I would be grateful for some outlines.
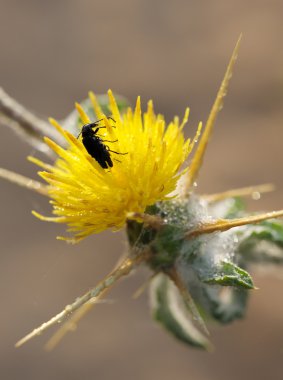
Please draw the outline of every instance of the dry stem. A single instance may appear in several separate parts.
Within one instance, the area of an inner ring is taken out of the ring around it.
[[[0,177],[18,185],[34,191],[46,196],[48,196],[48,189],[46,185],[42,183],[16,173],[2,168],[0,168]]]
[[[18,123],[19,127],[20,127],[29,135],[36,138],[40,136],[47,135],[56,138],[58,137],[54,130],[50,127],[48,123],[41,119],[40,119],[12,98],[0,87],[0,113],[6,117],[7,124],[9,119]]]
[[[62,311],[24,337],[16,343],[16,347],[19,347],[36,336],[41,334],[47,329],[70,316],[73,312],[78,311],[78,315],[74,314],[73,322],[69,325],[64,325],[60,336],[63,336],[67,332],[74,329],[75,324],[95,302],[109,291],[116,282],[122,277],[129,274],[134,267],[146,260],[148,252],[142,252],[136,256],[127,258],[116,268],[92,289],[77,299],[71,304],[66,306],[63,311]],[[82,316],[80,313],[80,308],[83,307],[82,312]]]

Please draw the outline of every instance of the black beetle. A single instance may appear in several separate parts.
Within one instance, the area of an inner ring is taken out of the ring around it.
[[[116,142],[119,140],[112,141],[104,140],[97,136],[99,129],[106,128],[106,126],[99,126],[99,123],[104,119],[101,119],[94,122],[83,125],[82,129],[78,137],[82,134],[82,140],[83,144],[87,151],[99,164],[104,170],[110,167],[113,167],[113,163],[109,152],[123,155],[128,153],[121,153],[111,150],[110,150],[108,146],[103,143],[106,142]],[[109,119],[116,121],[111,117],[106,117]]]

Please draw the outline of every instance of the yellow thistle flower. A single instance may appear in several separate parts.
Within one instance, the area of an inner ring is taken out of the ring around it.
[[[152,100],[148,104],[147,111],[142,115],[139,97],[134,111],[130,109],[122,116],[111,91],[109,91],[110,117],[104,115],[94,95],[90,92],[90,98],[97,121],[91,120],[80,105],[76,106],[83,125],[93,122],[97,125],[93,142],[100,142],[106,156],[111,154],[112,164],[106,169],[86,149],[83,139],[73,135],[51,118],[51,123],[63,137],[63,148],[59,141],[45,137],[45,142],[59,157],[52,166],[32,157],[28,159],[46,170],[39,175],[46,181],[46,185],[8,170],[0,168],[1,177],[51,198],[54,216],[46,217],[34,212],[42,220],[67,224],[69,232],[75,234],[73,239],[62,239],[76,242],[91,234],[110,228],[116,230],[122,227],[128,219],[137,219],[128,223],[129,252],[127,257],[94,287],[17,342],[17,348],[52,326],[69,318],[48,342],[47,349],[53,349],[68,331],[72,331],[82,317],[124,276],[143,263],[147,264],[153,272],[151,288],[152,310],[155,317],[165,328],[181,341],[201,348],[209,349],[206,326],[195,302],[202,308],[202,314],[224,324],[240,317],[245,311],[247,291],[255,288],[250,274],[245,270],[253,263],[280,262],[277,248],[282,249],[283,224],[272,221],[268,224],[255,226],[259,222],[283,217],[283,210],[250,215],[235,207],[233,218],[225,203],[220,204],[220,216],[218,201],[234,201],[228,198],[274,190],[270,184],[231,190],[222,193],[198,196],[193,194],[193,185],[197,178],[217,116],[222,107],[239,49],[240,37],[234,50],[188,170],[180,171],[200,133],[201,123],[193,140],[185,140],[183,132],[189,113],[188,108],[180,125],[177,117],[166,126],[163,116],[154,114]],[[26,134],[34,133],[40,142],[43,133],[53,137],[45,123],[36,119],[26,111],[23,119],[23,108],[18,105],[18,111],[9,114],[20,115]],[[156,206],[156,213],[151,214],[147,207],[166,200]],[[13,111],[17,104],[12,101],[8,102],[4,93],[5,107],[9,103]],[[185,171],[183,180],[177,191],[177,182]],[[262,254],[261,242],[266,243],[266,254]],[[191,323],[190,318],[198,324],[200,331]],[[221,233],[240,226],[231,233]],[[173,193],[179,199],[172,201]],[[238,267],[239,261],[245,269]],[[227,287],[223,293],[221,286]],[[276,247],[276,258],[273,252]]]
[[[102,120],[99,125],[107,127],[98,131],[98,137],[104,140],[110,152],[114,151],[119,154],[111,153],[113,168],[103,169],[98,163],[87,151],[82,141],[61,127],[54,119],[50,119],[51,124],[56,128],[66,141],[68,145],[66,150],[45,136],[45,142],[59,157],[52,167],[33,157],[28,159],[46,170],[38,173],[48,184],[48,195],[51,199],[54,217],[45,217],[33,211],[33,214],[43,220],[68,224],[68,231],[76,234],[74,239],[59,238],[73,242],[77,242],[91,234],[99,232],[109,228],[115,230],[123,227],[129,214],[143,213],[147,207],[159,201],[169,199],[181,175],[180,168],[188,156],[200,132],[201,122],[194,140],[185,140],[182,130],[188,119],[189,108],[186,112],[181,125],[177,116],[167,127],[162,115],[155,115],[152,101],[148,102],[147,111],[142,114],[139,96],[137,100],[135,110],[129,108],[125,114],[121,115],[112,92],[108,91],[112,119],[108,118],[103,114],[93,93],[89,94],[97,118]],[[92,122],[79,104],[75,104],[84,125]]]

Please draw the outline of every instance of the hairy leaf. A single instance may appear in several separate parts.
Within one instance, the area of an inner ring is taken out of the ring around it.
[[[159,274],[153,279],[150,290],[151,296],[151,306],[154,319],[155,319],[172,334],[181,341],[192,346],[204,349],[211,349],[211,344],[207,339],[194,325],[182,299],[181,299],[177,289],[175,286],[167,276],[163,274]]]
[[[279,263],[283,263],[283,223],[277,220],[269,220],[256,225],[251,225],[243,227],[238,233],[239,241],[238,251],[246,262],[261,263],[259,262]]]
[[[254,287],[252,279],[249,273],[235,264],[231,262],[222,261],[217,267],[217,271],[210,277],[202,277],[201,279],[204,283],[216,285],[229,286],[239,287],[240,288],[253,289]]]

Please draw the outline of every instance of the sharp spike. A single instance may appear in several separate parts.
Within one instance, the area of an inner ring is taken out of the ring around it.
[[[213,222],[201,224],[198,228],[188,232],[184,237],[189,238],[205,234],[216,232],[222,232],[228,230],[232,228],[241,226],[249,224],[256,224],[260,222],[265,220],[283,217],[283,209],[278,211],[268,212],[266,213],[255,215],[234,219],[219,219]]]
[[[29,178],[16,173],[2,168],[0,168],[0,177],[18,185],[26,188],[27,189],[35,191],[43,195],[48,196],[48,187],[44,184],[35,180]]]
[[[206,123],[203,133],[200,140],[196,151],[191,163],[190,168],[188,172],[188,179],[186,185],[186,193],[191,188],[197,177],[200,168],[202,164],[207,145],[212,132],[213,127],[215,123],[217,116],[221,109],[223,105],[223,100],[227,92],[229,81],[232,75],[233,68],[236,61],[240,45],[241,38],[242,36],[240,35],[231,57],[223,79],[215,100]]]
[[[253,194],[258,194],[262,193],[271,192],[275,190],[275,186],[272,184],[262,184],[262,185],[246,187],[242,188],[234,189],[219,193],[211,194],[205,194],[200,197],[210,203],[219,201],[224,199],[236,197],[251,196],[253,196]]]
[[[132,269],[147,259],[148,253],[149,252],[145,251],[138,255],[132,258],[127,258],[107,276],[92,289],[90,290],[82,296],[77,298],[72,304],[66,306],[63,310],[48,321],[44,323],[17,342],[15,346],[19,347],[35,337],[42,334],[46,330],[52,326],[64,320],[73,313],[70,320],[73,327],[85,313],[80,314],[80,307],[87,308],[89,310],[88,304],[89,305],[93,306],[96,301],[106,294],[120,278],[129,274]],[[60,333],[60,340],[70,329],[67,324],[62,326],[62,333]],[[54,343],[51,347],[46,347],[50,349],[54,347]],[[78,311],[79,317],[75,312]],[[56,344],[59,342],[57,338]]]

